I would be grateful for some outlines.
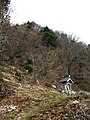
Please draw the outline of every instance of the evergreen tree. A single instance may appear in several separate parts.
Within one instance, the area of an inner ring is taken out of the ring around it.
[[[43,27],[45,28],[41,31],[43,33],[42,44],[47,46],[48,47],[53,46],[51,47],[56,47],[57,46],[56,43],[56,39],[57,37],[55,33],[50,29],[46,26],[47,27]]]

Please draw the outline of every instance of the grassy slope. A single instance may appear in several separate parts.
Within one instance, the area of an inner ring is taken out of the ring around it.
[[[3,105],[3,106],[12,104],[12,105],[16,106],[16,109],[10,112],[5,111],[2,115],[1,114],[2,119],[9,120],[10,118],[15,119],[19,120],[18,119],[19,116],[21,120],[25,120],[31,117],[37,116],[38,114],[47,110],[51,107],[57,105],[59,103],[64,102],[62,101],[66,100],[67,96],[65,95],[63,95],[55,91],[50,90],[46,89],[42,88],[44,87],[38,86],[34,85],[36,86],[29,87],[31,88],[20,87],[16,88],[13,95],[9,96],[10,97],[5,98],[1,101],[1,105]],[[5,115],[5,117],[2,116]]]
[[[86,95],[80,96],[75,96],[71,97],[64,94],[60,94],[59,92],[43,88],[42,86],[38,86],[34,85],[35,86],[27,87],[17,87],[15,90],[14,94],[4,99],[0,102],[0,104],[4,106],[5,105],[11,105],[9,104],[16,106],[16,109],[11,111],[7,111],[7,110],[3,112],[2,113],[0,117],[1,117],[0,119],[5,120],[12,120],[10,119],[17,120],[72,120],[77,119],[84,120],[89,120],[90,118],[90,97]]]
[[[0,120],[79,120],[89,120],[90,118],[90,96],[85,94],[83,95],[72,96],[68,96],[50,88],[49,89],[44,87],[45,86],[37,85],[31,85],[27,83],[20,83],[20,80],[18,83],[17,77],[12,75],[8,69],[4,69],[3,72],[3,82],[4,80],[6,87],[7,85],[7,89],[4,89],[8,94],[6,94],[2,100],[1,98],[0,105]],[[11,105],[15,107],[15,109],[13,109],[13,110],[7,107]],[[10,95],[10,90],[11,90],[11,94]],[[8,93],[8,89],[10,89]],[[10,88],[14,88],[12,89]]]

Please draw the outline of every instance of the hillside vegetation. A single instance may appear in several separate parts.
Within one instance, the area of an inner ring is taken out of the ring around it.
[[[54,31],[47,26],[42,27],[34,22],[29,21],[26,23],[18,25],[19,24],[13,25],[10,22],[10,0],[0,0],[0,120],[90,120],[90,46],[78,41],[78,39],[72,35],[68,35],[63,32]],[[74,82],[72,89],[77,92],[75,95],[70,96],[66,94],[60,93],[61,85],[59,81],[63,75],[71,75],[71,77]]]
[[[16,66],[23,71],[27,71],[33,83],[40,82],[49,82],[55,84],[58,82],[58,84],[62,76],[70,74],[75,83],[75,86],[78,86],[79,89],[87,91],[90,91],[90,53],[89,55],[90,50],[90,46],[78,41],[76,38],[71,35],[68,35],[64,33],[56,31],[55,32],[46,26],[47,27],[42,27],[38,25],[34,22],[27,22],[27,23],[20,25],[9,26],[9,30],[7,31],[8,39],[8,43],[5,47],[5,48],[1,54],[1,64],[4,64]]]

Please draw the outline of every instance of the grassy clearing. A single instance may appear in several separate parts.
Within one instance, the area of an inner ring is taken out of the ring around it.
[[[35,97],[35,102],[31,107],[25,106],[24,110],[26,111],[26,115],[24,116],[25,118],[21,120],[28,120],[36,116],[38,116],[38,114],[43,113],[49,109],[51,107],[55,106],[59,104],[63,104],[64,102],[68,100],[69,97],[64,94],[61,94],[57,92],[58,93],[56,93],[49,91],[41,92],[43,91],[38,91],[38,95],[39,94],[42,96],[36,100],[36,99]]]
[[[26,88],[18,88],[18,90],[16,92],[17,99],[16,100],[18,100],[17,109],[11,112],[9,112],[5,113],[5,117],[1,120],[10,120],[8,119],[18,120],[18,117],[21,120],[29,120],[34,117],[37,116],[39,115],[37,114],[43,113],[49,109],[50,107],[55,106],[58,104],[61,104],[67,100],[68,100],[68,96],[64,94],[61,94],[58,92],[46,89],[44,91],[44,88],[38,89],[37,85],[36,87],[32,87],[28,89]],[[15,104],[15,100],[14,98],[13,98],[11,102],[13,103],[13,99]]]
[[[41,120],[42,117],[46,119],[43,120],[49,120],[49,116],[52,120],[58,119],[65,118],[65,120],[67,116],[68,120],[70,116],[70,118],[72,120],[71,118],[73,118],[74,114],[74,110],[75,108],[76,112],[78,107],[81,111],[83,108],[85,103],[86,107],[85,109],[89,109],[90,97],[90,96],[89,96],[85,94],[81,94],[83,95],[78,94],[74,96],[68,96],[65,94],[61,94],[61,93],[54,90],[47,89],[41,86],[35,86],[35,85],[28,88],[26,87],[16,87],[16,89],[14,95],[15,96],[11,96],[4,100],[3,99],[2,103],[3,105],[3,100],[5,102],[8,104],[12,104],[11,103],[15,105],[17,109],[10,112],[6,112],[3,116],[4,117],[0,118],[2,120]],[[77,103],[78,104],[73,104],[73,101],[76,101]],[[71,114],[72,111],[72,116]],[[81,115],[80,118],[82,115],[81,113]],[[70,110],[70,114],[69,112]],[[58,117],[59,115],[59,118]]]

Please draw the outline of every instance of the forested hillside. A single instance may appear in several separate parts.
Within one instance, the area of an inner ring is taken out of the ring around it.
[[[47,26],[42,27],[33,21],[31,23],[30,20],[23,24],[19,24],[13,25],[10,21],[10,0],[0,0],[0,120],[89,120],[90,118],[90,45],[86,45],[84,42],[79,42],[77,38],[72,35],[68,35],[63,32],[54,31]],[[77,93],[71,96],[60,92],[61,85],[59,81],[65,75],[71,75],[71,77],[74,82],[73,86],[73,90]]]
[[[29,22],[28,20],[28,22],[21,25],[15,24],[17,25],[9,25],[9,29],[7,30],[5,34],[8,36],[7,39],[7,44],[5,44],[3,52],[1,52],[1,65],[4,64],[16,66],[20,69],[29,71],[28,72],[28,73],[32,79],[32,82],[37,82],[37,81],[41,82],[45,82],[46,81],[52,83],[59,81],[62,76],[70,74],[72,77],[76,85],[77,84],[78,85],[80,89],[90,91],[90,45],[87,45],[81,42],[78,42],[77,38],[73,37],[72,35],[68,35],[62,32],[54,31],[47,27],[42,27],[34,22]]]
[[[10,22],[9,11],[9,7],[10,1],[8,0],[3,1],[3,3],[2,0],[0,2],[0,21],[1,19],[0,26],[0,52],[0,62],[1,66],[6,65],[11,65],[15,66],[24,71],[28,71],[28,75],[30,76],[32,82],[43,82],[58,83],[58,82],[62,76],[70,74],[76,85],[78,85],[80,89],[90,91],[90,45],[87,45],[82,42],[78,42],[78,39],[72,35],[68,35],[63,32],[55,31],[52,30],[48,27],[42,27],[34,22],[29,22],[20,25],[16,24],[17,25],[12,25]]]

